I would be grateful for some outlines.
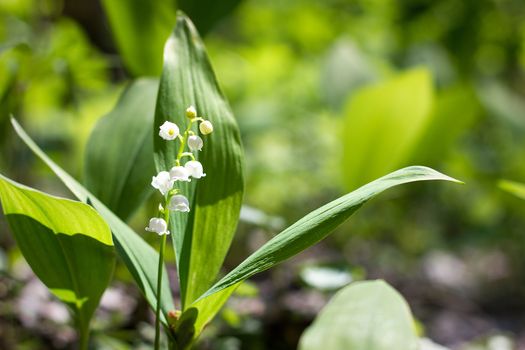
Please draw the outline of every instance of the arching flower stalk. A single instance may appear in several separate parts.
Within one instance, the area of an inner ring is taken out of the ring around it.
[[[160,308],[162,277],[162,272],[164,264],[164,254],[166,243],[166,238],[169,233],[170,211],[190,212],[190,204],[187,198],[177,186],[177,182],[189,182],[193,179],[199,179],[206,176],[202,164],[198,161],[193,153],[202,150],[204,143],[202,138],[193,130],[192,126],[197,123],[201,134],[208,135],[214,130],[211,122],[198,116],[195,106],[191,106],[186,109],[185,114],[189,121],[184,133],[180,133],[179,126],[166,120],[159,128],[159,136],[168,142],[179,142],[177,157],[174,161],[172,168],[161,171],[152,178],[151,185],[160,192],[164,200],[159,206],[158,215],[150,219],[149,224],[144,230],[154,232],[161,236],[157,282],[157,298],[155,328],[155,350],[159,350],[160,342]],[[184,162],[184,158],[190,158]]]

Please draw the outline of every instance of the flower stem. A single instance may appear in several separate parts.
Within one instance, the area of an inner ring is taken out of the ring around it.
[[[160,320],[161,298],[162,282],[164,262],[164,254],[166,242],[166,235],[162,235],[160,248],[159,255],[159,259],[157,281],[157,302],[156,309],[155,332],[155,343],[154,350],[160,350]]]

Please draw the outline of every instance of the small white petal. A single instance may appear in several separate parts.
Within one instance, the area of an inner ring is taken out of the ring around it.
[[[199,124],[199,129],[202,134],[205,135],[209,134],[213,132],[213,126],[211,122],[207,120],[205,120]]]
[[[179,134],[179,129],[177,125],[171,122],[167,121],[165,121],[160,127],[159,136],[166,140],[174,140]]]
[[[171,178],[170,174],[166,171],[160,171],[157,176],[153,176],[151,184],[154,188],[159,190],[163,196],[164,195],[171,189],[173,185],[173,181]]]
[[[146,231],[158,233],[160,235],[168,234],[171,233],[167,229],[167,224],[165,220],[161,218],[151,218],[149,222],[149,226],[145,228]]]
[[[190,173],[185,167],[181,166],[176,166],[171,169],[169,174],[170,174],[172,181],[184,181],[189,182],[192,180],[188,177],[191,175]]]
[[[203,145],[203,139],[196,135],[192,135],[188,137],[188,145],[190,149],[190,150],[195,151],[195,150],[199,151],[202,149]]]
[[[192,105],[186,109],[186,116],[191,119],[195,118],[197,116],[197,112],[195,107]]]
[[[183,195],[176,195],[171,198],[168,207],[171,210],[184,212],[188,212],[190,211],[188,199]]]
[[[198,179],[199,179],[206,176],[206,175],[203,171],[203,167],[201,163],[198,161],[188,161],[184,166],[192,177]]]

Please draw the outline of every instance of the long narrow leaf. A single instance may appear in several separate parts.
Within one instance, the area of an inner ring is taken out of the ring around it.
[[[265,244],[219,281],[194,303],[190,308],[198,309],[198,316],[195,327],[198,333],[214,316],[221,307],[218,303],[226,301],[224,296],[231,294],[238,284],[257,273],[268,269],[293,256],[323,239],[347,219],[366,202],[380,193],[392,187],[410,182],[432,180],[459,181],[426,167],[418,166],[413,166],[398,170],[363,186],[356,190],[325,205],[310,213],[283,231]],[[210,307],[209,302],[214,306]]]
[[[136,233],[112,212],[99,200],[87,190],[71,176],[50,159],[25,132],[15,119],[11,119],[12,125],[19,136],[34,153],[52,169],[52,170],[80,201],[91,204],[108,223],[112,231],[117,252],[134,278],[151,307],[154,309],[157,303],[156,296],[157,271],[158,261],[158,253],[150,246]],[[172,300],[166,271],[164,271],[161,305],[164,314],[173,309],[174,305]]]
[[[230,108],[218,85],[203,44],[200,39],[197,32],[187,17],[179,14],[176,27],[165,46],[163,73],[161,79],[155,116],[154,141],[155,160],[158,171],[168,170],[173,166],[180,142],[167,142],[158,136],[158,128],[166,119],[184,127],[189,123],[184,112],[188,106],[194,105],[199,115],[211,121],[214,126],[213,133],[204,137],[204,149],[198,154],[199,161],[203,164],[206,177],[182,186],[182,193],[190,199],[191,209],[190,214],[175,214],[170,225],[176,253],[181,289],[181,295],[183,308],[195,300],[210,287],[215,279],[230,245],[238,222],[243,192],[243,157],[239,130]]]

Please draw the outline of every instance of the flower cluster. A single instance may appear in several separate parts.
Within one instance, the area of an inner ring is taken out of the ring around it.
[[[159,136],[165,140],[170,141],[179,140],[180,142],[178,154],[172,168],[167,171],[162,171],[152,178],[151,185],[161,193],[165,198],[165,208],[159,204],[159,216],[164,215],[164,217],[152,217],[146,230],[151,232],[155,232],[161,235],[170,233],[168,229],[169,211],[190,212],[189,200],[183,195],[175,185],[178,181],[183,182],[189,182],[193,179],[199,179],[206,176],[201,163],[195,159],[193,152],[201,151],[204,143],[201,137],[191,129],[194,123],[199,123],[198,129],[202,135],[207,135],[213,132],[213,126],[211,122],[202,118],[197,116],[197,112],[194,106],[191,106],[186,109],[186,115],[190,122],[187,126],[186,130],[181,134],[178,126],[174,123],[166,121],[160,126]],[[191,158],[183,164],[182,159],[187,157]],[[188,145],[189,151],[185,150]]]

